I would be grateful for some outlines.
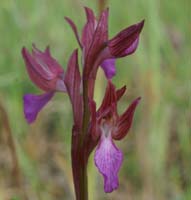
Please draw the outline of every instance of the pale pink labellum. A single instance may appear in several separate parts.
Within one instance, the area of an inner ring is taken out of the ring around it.
[[[108,193],[109,193],[118,188],[119,184],[118,177],[118,173],[121,166],[123,160],[123,156],[121,151],[116,147],[112,140],[110,136],[107,137],[103,135],[96,150],[94,158],[95,164],[97,167],[100,173],[103,175],[104,179],[104,191]]]

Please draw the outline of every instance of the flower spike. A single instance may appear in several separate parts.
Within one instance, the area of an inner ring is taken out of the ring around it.
[[[28,123],[34,122],[42,108],[50,101],[56,92],[67,92],[72,106],[73,114],[73,125],[71,139],[71,154],[72,168],[76,199],[81,200],[85,200],[88,198],[87,189],[87,171],[88,158],[95,148],[94,161],[95,165],[103,177],[104,183],[104,192],[109,193],[117,189],[119,185],[118,174],[123,161],[123,152],[115,145],[115,140],[122,140],[127,134],[131,127],[133,120],[136,108],[140,101],[140,97],[134,100],[127,108],[123,114],[119,115],[117,108],[119,101],[126,91],[126,85],[117,90],[111,79],[116,75],[116,59],[127,56],[135,52],[138,46],[140,35],[144,25],[144,20],[136,24],[129,26],[118,33],[113,38],[109,39],[108,34],[108,23],[109,9],[103,10],[98,19],[91,8],[85,7],[86,22],[82,29],[81,36],[79,33],[75,24],[69,17],[64,17],[73,31],[82,52],[82,70],[79,69],[78,56],[78,51],[76,48],[71,55],[68,62],[66,74],[58,62],[52,56],[48,47],[43,51],[39,50],[34,44],[31,54],[25,47],[22,50],[22,55],[30,78],[35,85],[43,91],[41,95],[25,94],[23,98],[24,110],[25,117]],[[94,99],[94,91],[98,67],[100,66],[103,70],[107,80],[107,84],[102,102],[97,110],[96,103]]]

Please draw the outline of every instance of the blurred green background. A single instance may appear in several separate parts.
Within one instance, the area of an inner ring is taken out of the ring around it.
[[[111,194],[104,194],[102,178],[95,167],[91,158],[89,164],[89,192],[90,200],[191,200],[191,194],[191,50],[191,17],[190,12],[191,2],[187,0],[109,0],[105,3],[110,7],[109,26],[109,32],[110,38],[122,29],[145,18],[145,26],[141,35],[139,48],[134,55],[117,60],[117,75],[113,80],[117,87],[127,85],[127,91],[118,108],[121,113],[134,97],[141,96],[142,100],[136,112],[134,123],[128,136],[117,144],[124,153],[124,161],[119,174],[120,180],[120,188]],[[26,72],[23,60],[21,56],[21,48],[25,46],[30,49],[33,42],[42,50],[49,44],[53,55],[65,69],[68,59],[73,49],[77,47],[77,43],[69,26],[64,20],[64,15],[74,19],[80,31],[85,21],[83,6],[89,6],[98,14],[103,1],[90,0],[0,0],[0,7],[0,200],[49,200],[74,199],[70,159],[70,148],[72,120],[70,103],[67,95],[58,94],[43,110],[34,124],[29,126],[24,119],[22,107],[22,96],[26,93],[41,93],[38,89],[32,84]],[[98,73],[95,95],[97,103],[101,102],[105,89],[106,82],[101,69]],[[14,143],[16,148],[16,154],[14,147]]]

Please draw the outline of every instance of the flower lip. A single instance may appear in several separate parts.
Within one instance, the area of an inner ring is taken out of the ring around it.
[[[123,159],[123,155],[122,153],[116,146],[113,142],[111,136],[105,137],[103,134],[101,138],[100,137],[100,142],[95,152],[94,159],[95,164],[99,171],[103,176],[104,180],[104,189],[106,193],[109,193],[118,188],[119,184],[118,177],[118,173],[122,163]]]

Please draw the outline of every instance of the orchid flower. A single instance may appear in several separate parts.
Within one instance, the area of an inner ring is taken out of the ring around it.
[[[24,47],[22,53],[30,79],[38,87],[44,91],[42,95],[24,94],[24,111],[26,120],[30,123],[34,122],[40,110],[44,107],[57,91],[63,92],[67,92],[72,106],[73,114],[72,142],[71,146],[72,168],[76,199],[79,200],[88,200],[87,181],[87,170],[88,158],[96,147],[94,159],[95,164],[99,171],[103,175],[104,181],[104,190],[108,193],[118,188],[119,184],[118,177],[118,173],[122,164],[123,158],[123,154],[113,141],[118,140],[122,140],[127,134],[132,124],[134,113],[137,106],[140,100],[140,97],[134,100],[121,116],[117,111],[117,105],[119,100],[123,95],[126,89],[125,86],[118,90],[116,90],[114,85],[111,81],[112,77],[116,74],[115,62],[117,58],[120,58],[134,53],[138,46],[140,33],[144,24],[144,20],[138,23],[124,29],[111,39],[108,38],[108,18],[109,10],[107,9],[101,13],[98,20],[91,9],[85,7],[87,21],[83,28],[81,39],[78,33],[77,28],[73,21],[69,18],[65,18],[73,30],[79,45],[82,51],[82,70],[80,70],[78,60],[78,49],[74,50],[68,62],[66,74],[58,63],[51,55],[48,46],[43,53],[34,46],[31,54]],[[94,89],[97,72],[99,65],[104,70],[108,83],[102,103],[96,112],[96,104],[94,100]]]
[[[33,45],[33,47],[32,54],[30,54],[26,48],[22,48],[22,53],[25,63],[28,74],[33,83],[38,87],[44,91],[44,93],[39,95],[29,94],[24,95],[23,99],[24,105],[24,112],[26,120],[30,123],[34,122],[39,112],[48,102],[53,97],[55,92],[57,91],[66,92],[66,87],[63,80],[64,76],[64,72],[62,68],[55,59],[51,56],[50,51],[48,46],[44,52],[43,52],[38,49]]]
[[[122,163],[123,159],[123,155],[121,151],[117,147],[114,142],[114,140],[120,140],[124,138],[127,134],[130,128],[132,123],[135,110],[140,100],[140,97],[134,100],[131,104],[122,115],[119,116],[117,110],[117,102],[121,97],[124,93],[126,88],[124,87],[116,91],[115,86],[108,80],[108,84],[103,101],[100,107],[95,114],[95,102],[93,101],[91,102],[92,118],[92,122],[91,120],[92,126],[91,133],[94,139],[99,138],[99,141],[95,153],[94,160],[99,172],[103,175],[104,179],[104,188],[105,192],[111,192],[118,188],[119,183],[118,182],[118,173]]]
[[[118,58],[130,55],[130,54],[134,53],[138,46],[139,40],[139,36],[144,24],[144,20],[136,24],[130,26],[124,29],[117,34],[112,39],[108,39],[108,18],[109,10],[107,9],[103,11],[98,21],[92,10],[86,7],[85,9],[87,21],[82,31],[82,35],[81,40],[78,33],[77,28],[75,24],[71,19],[67,17],[65,18],[71,27],[74,33],[79,44],[83,51],[83,58],[85,65],[85,71],[88,75],[91,69],[92,74],[96,71],[97,66],[101,65],[101,66],[104,71],[107,78],[110,79],[116,74],[115,61]],[[89,66],[93,66],[93,68],[89,69],[88,65]]]

